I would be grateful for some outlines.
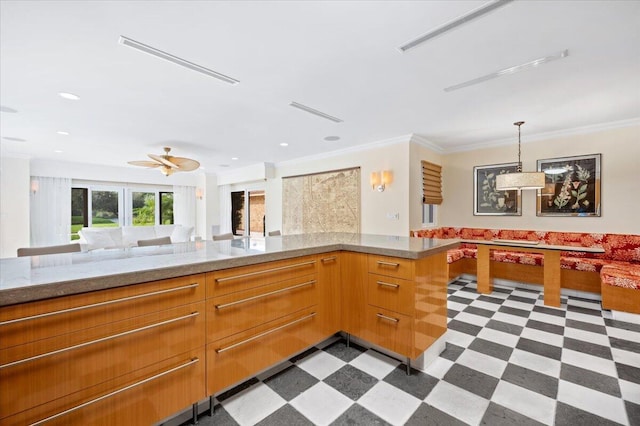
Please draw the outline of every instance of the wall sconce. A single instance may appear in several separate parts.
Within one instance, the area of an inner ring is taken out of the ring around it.
[[[204,199],[203,198],[203,189],[201,188],[196,188],[195,193],[196,198],[200,200]]]
[[[379,172],[372,172],[370,178],[370,182],[373,190],[377,190],[379,192],[383,192],[387,185],[391,183],[391,176],[392,176],[390,171],[381,171]]]
[[[35,180],[32,180],[31,183],[31,190],[32,194],[35,194],[39,189],[39,181]]]

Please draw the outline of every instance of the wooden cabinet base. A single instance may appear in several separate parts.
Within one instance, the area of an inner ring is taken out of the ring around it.
[[[21,425],[30,424],[63,425],[136,425],[150,424],[163,419],[189,406],[194,402],[205,398],[205,361],[204,347],[164,361],[119,378],[111,380],[57,400],[41,405],[0,420],[0,425]],[[11,397],[3,394],[3,398]]]
[[[207,345],[207,393],[212,395],[240,381],[248,378],[260,371],[284,360],[288,357],[326,338],[320,331],[320,318],[314,306],[295,313],[252,329]]]

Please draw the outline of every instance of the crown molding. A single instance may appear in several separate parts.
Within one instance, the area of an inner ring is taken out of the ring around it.
[[[522,144],[526,143],[551,139],[561,137],[593,133],[609,130],[628,127],[640,126],[640,117],[635,118],[596,124],[560,130],[526,135],[526,141],[523,137]],[[444,150],[445,154],[483,149],[510,145],[514,143],[514,137],[485,142],[464,145]]]
[[[423,137],[423,136],[416,134],[411,134],[411,141],[431,150],[436,152],[442,154],[446,153],[446,150],[440,145]]]

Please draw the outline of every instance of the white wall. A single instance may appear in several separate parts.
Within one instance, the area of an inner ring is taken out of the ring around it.
[[[354,167],[361,167],[361,233],[389,235],[408,235],[409,225],[408,203],[409,197],[409,136],[397,140],[365,149],[335,152],[322,158],[304,159],[276,164],[275,178],[266,180],[266,229],[282,229],[282,177],[308,174]],[[389,184],[384,192],[373,191],[370,184],[370,172],[388,170],[393,173],[393,182]],[[398,219],[388,219],[387,214],[398,214]]]
[[[0,258],[16,257],[17,248],[30,246],[29,224],[30,182],[30,173],[29,160],[20,158],[7,158],[2,156],[0,166]]]
[[[523,171],[536,171],[536,160],[597,153],[602,153],[601,174],[601,217],[536,217],[536,191],[523,191],[522,202],[522,216],[473,216],[473,166],[517,161],[517,140],[513,145],[444,155],[443,181],[444,201],[440,209],[439,222],[440,226],[519,229],[640,234],[640,125],[585,134],[559,137],[546,140],[522,144]]]

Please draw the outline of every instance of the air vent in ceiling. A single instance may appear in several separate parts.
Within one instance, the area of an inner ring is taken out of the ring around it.
[[[233,85],[239,83],[239,81],[233,78],[199,65],[173,55],[124,36],[120,36],[119,41],[120,44],[127,46],[156,57],[173,63],[194,71],[210,76]]]
[[[322,112],[307,106],[300,104],[296,102],[292,101],[290,104],[290,106],[297,108],[304,111],[315,115],[329,120],[338,123],[343,122],[343,120],[338,118]]]
[[[494,10],[509,3],[514,0],[496,0],[485,4],[439,27],[401,45],[399,48],[403,53],[427,41],[451,30],[459,26],[469,22]]]

